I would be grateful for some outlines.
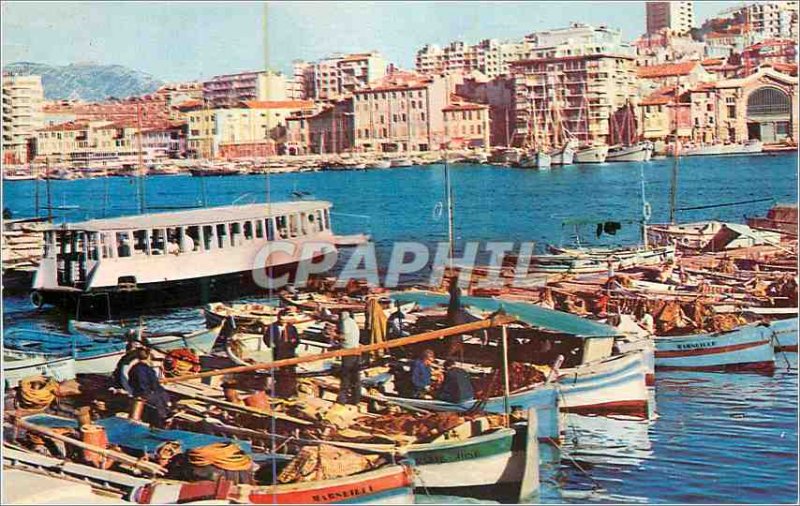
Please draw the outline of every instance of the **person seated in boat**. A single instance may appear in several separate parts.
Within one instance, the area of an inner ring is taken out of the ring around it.
[[[421,398],[430,392],[432,381],[432,371],[431,367],[435,359],[435,355],[432,349],[425,349],[420,356],[412,363],[411,372],[411,396],[415,398]]]
[[[360,401],[361,390],[360,371],[360,355],[342,357],[340,373],[340,388],[337,401],[342,404],[358,405]],[[348,311],[342,311],[340,318],[340,327],[341,345],[342,349],[357,349],[360,344],[360,330],[357,324]]]
[[[596,298],[593,305],[593,314],[599,318],[603,318],[607,316],[608,305],[610,298],[606,290],[599,290]]]
[[[133,396],[133,390],[128,379],[129,371],[135,364],[139,357],[139,352],[140,344],[133,340],[129,340],[126,346],[126,352],[118,361],[112,376],[114,380],[115,388],[119,390],[123,391],[129,395]]]
[[[394,339],[410,335],[409,332],[404,329],[404,322],[405,316],[399,304],[395,303],[394,306],[395,311],[392,312],[388,319],[387,333],[389,339]]]
[[[286,317],[286,310],[278,312],[275,322],[268,326],[263,337],[264,344],[273,350],[273,360],[279,360],[288,359],[296,357],[296,349],[299,343],[299,335],[296,328]],[[296,365],[282,367],[275,372],[275,392],[277,396],[287,398],[297,395]]]
[[[167,247],[167,252],[168,254],[177,255],[180,253],[180,247],[176,239],[174,238],[173,238],[168,242]]]
[[[641,318],[638,322],[639,326],[652,335],[655,333],[655,324],[653,316],[649,312],[645,311]]]
[[[137,348],[137,363],[131,367],[128,375],[128,379],[133,395],[146,401],[143,420],[153,426],[159,428],[163,428],[169,413],[169,398],[165,389],[161,386],[157,373],[150,363],[150,351],[145,348]]]
[[[443,401],[455,403],[463,403],[474,399],[474,391],[469,374],[463,369],[459,367],[451,360],[447,360],[444,365],[445,371],[443,383],[437,394],[437,398]]]

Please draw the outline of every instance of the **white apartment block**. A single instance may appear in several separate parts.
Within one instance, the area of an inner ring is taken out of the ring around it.
[[[623,42],[620,30],[609,28],[604,26],[596,27],[580,23],[574,23],[568,27],[532,33],[524,38],[529,48],[526,59],[557,58],[598,54],[613,55],[632,57],[636,57],[636,48],[628,43]]]
[[[646,12],[647,34],[653,34],[665,29],[678,34],[683,34],[687,33],[695,26],[694,7],[692,1],[649,1],[646,5]]]
[[[296,83],[301,83],[304,90],[304,99],[329,100],[334,100],[358,90],[367,88],[370,83],[380,80],[387,74],[388,62],[379,52],[372,52],[343,55],[335,55],[316,62],[294,61],[294,79]]]
[[[28,162],[28,140],[36,136],[36,130],[43,127],[43,110],[44,94],[40,76],[27,76],[13,75],[4,73],[2,85],[2,102],[3,162],[11,164]]]
[[[285,75],[269,71],[254,71],[235,74],[216,76],[202,84],[204,99],[210,108],[223,107],[234,107],[245,101],[275,101],[286,100],[287,85]]]
[[[798,39],[798,3],[794,1],[768,1],[766,2],[758,2],[745,6],[737,12],[737,16],[749,25],[751,30],[761,35],[766,39],[771,38],[787,38]]]
[[[416,71],[423,74],[439,74],[453,72],[467,72],[478,71],[491,78],[509,73],[509,63],[525,58],[529,46],[524,42],[501,42],[495,39],[486,39],[475,45],[468,45],[460,41],[454,41],[443,48],[433,44],[428,44],[416,52]]]

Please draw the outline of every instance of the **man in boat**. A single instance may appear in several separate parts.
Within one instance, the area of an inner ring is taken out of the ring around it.
[[[125,392],[129,395],[133,395],[133,390],[128,379],[130,370],[139,358],[139,351],[140,345],[137,341],[129,340],[126,346],[126,352],[120,359],[117,364],[113,373],[115,387]]]
[[[395,311],[388,317],[388,338],[392,339],[409,336],[409,333],[404,328],[404,321],[405,315],[402,311],[400,304],[394,303]]]
[[[462,403],[474,399],[474,390],[468,373],[463,369],[456,366],[452,360],[447,360],[444,365],[445,373],[443,383],[439,391],[437,396],[439,400],[455,403]]]
[[[158,428],[163,428],[168,415],[169,399],[167,392],[161,385],[155,370],[149,363],[150,352],[145,348],[137,348],[137,363],[129,370],[128,379],[133,395],[147,401],[144,413],[144,421]]]
[[[411,374],[411,384],[412,390],[411,395],[415,398],[421,398],[430,391],[432,380],[432,373],[431,366],[435,359],[435,355],[432,349],[425,349],[420,356],[412,363]]]
[[[290,359],[296,357],[296,349],[299,343],[298,331],[294,325],[286,319],[286,311],[280,311],[275,321],[268,327],[263,339],[264,343],[273,350],[273,356],[274,360]],[[288,398],[296,395],[297,391],[296,376],[296,365],[281,367],[275,374],[275,394],[280,397]]]
[[[360,375],[360,356],[355,355],[342,357],[342,363],[340,373],[340,390],[337,398],[337,402],[344,404],[358,405],[360,401],[361,390]],[[360,344],[360,330],[357,324],[348,311],[341,311],[340,327],[341,343],[342,349],[357,349]]]

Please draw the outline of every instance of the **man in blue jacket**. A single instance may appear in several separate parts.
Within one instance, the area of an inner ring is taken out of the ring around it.
[[[413,361],[411,368],[411,374],[412,396],[415,398],[421,398],[430,391],[431,381],[431,366],[435,359],[435,353],[430,349],[425,349],[417,360]]]

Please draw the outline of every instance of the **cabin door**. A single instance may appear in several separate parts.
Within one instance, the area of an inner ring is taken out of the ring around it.
[[[82,287],[85,281],[86,275],[86,259],[85,254],[86,250],[85,237],[84,233],[69,231],[61,232],[61,238],[59,251],[57,255],[57,271],[59,285],[63,286]]]

